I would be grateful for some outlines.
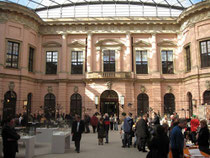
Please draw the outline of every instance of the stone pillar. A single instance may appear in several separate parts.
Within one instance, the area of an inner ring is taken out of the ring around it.
[[[126,72],[131,72],[132,70],[132,61],[131,46],[131,34],[132,33],[128,32],[126,34],[126,51],[125,53],[123,62],[122,61],[121,66],[122,68],[124,64],[124,69]],[[123,71],[122,69],[121,67],[121,71]],[[125,65],[124,62],[126,63]]]
[[[91,57],[93,57],[92,54],[91,50],[92,52],[92,35],[93,34],[89,33],[87,35],[87,72],[92,72],[92,62]]]
[[[157,81],[158,82],[154,81],[152,84],[152,96],[153,100],[154,101],[150,102],[150,106],[154,111],[158,113],[159,110],[161,117],[164,113],[164,100],[162,100],[161,91],[161,83]]]
[[[64,113],[66,113],[68,107],[66,106],[68,105],[67,100],[67,95],[66,97],[67,93],[67,84],[65,83],[60,82],[59,84],[58,91],[58,98],[56,99],[58,104],[58,106],[62,107],[63,108],[59,111],[61,112],[62,111]]]
[[[66,70],[67,66],[66,67],[68,60],[65,59],[69,59],[67,57],[67,34],[62,34],[62,52],[60,52],[60,60],[61,58],[60,63],[61,63],[60,66],[60,72],[63,73],[67,72],[67,68]]]
[[[151,42],[152,44],[152,51],[150,57],[151,62],[150,63],[152,64],[151,68],[150,73],[157,73],[159,71],[158,68],[158,58],[157,49],[156,38],[156,34],[152,34]]]

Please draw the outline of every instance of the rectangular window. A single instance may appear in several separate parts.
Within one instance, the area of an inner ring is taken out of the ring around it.
[[[162,73],[165,74],[172,74],[174,73],[173,66],[173,51],[171,50],[163,50],[161,51],[162,61]]]
[[[209,67],[210,65],[210,40],[206,40],[208,41],[204,41],[200,42],[201,57],[201,67]]]
[[[81,51],[72,51],[71,62],[71,74],[83,74],[83,52]]]
[[[104,50],[103,53],[103,60],[104,68],[104,72],[115,72],[115,50]]]
[[[190,50],[190,46],[188,46],[185,48],[186,54],[186,62],[187,72],[191,71],[191,57]]]
[[[48,51],[46,54],[46,74],[57,74],[57,66],[58,56],[58,52],[52,51]]]
[[[16,42],[8,41],[7,53],[6,60],[6,67],[9,68],[18,68],[19,52],[19,50],[20,44]]]
[[[147,74],[148,72],[148,66],[147,55],[147,51],[136,51],[136,73],[139,74]]]
[[[33,66],[34,52],[34,48],[30,47],[29,50],[29,56],[28,69],[29,72],[33,72]]]

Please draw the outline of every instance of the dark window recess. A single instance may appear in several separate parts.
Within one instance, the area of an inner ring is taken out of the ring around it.
[[[185,48],[186,52],[186,60],[187,72],[191,71],[191,57],[190,50],[190,46],[188,46]]]
[[[171,50],[164,50],[161,52],[162,56],[162,73],[165,74],[172,74],[174,73],[173,62],[173,51]]]
[[[136,73],[139,74],[147,74],[148,72],[148,65],[147,56],[147,52],[145,51],[136,51]]]
[[[34,61],[33,63],[34,57],[34,48],[31,48],[30,46],[29,51],[29,57],[28,70],[29,72],[33,72],[33,65]]]
[[[104,50],[103,53],[103,58],[104,72],[115,72],[115,50]]]
[[[47,51],[46,58],[46,74],[57,74],[57,66],[58,56],[58,52],[49,51],[48,53]]]
[[[7,53],[6,60],[6,67],[9,68],[18,68],[19,52],[19,48],[20,44],[16,42],[8,41]]]
[[[210,65],[210,40],[206,40],[208,41],[204,41],[200,42],[200,46],[201,58],[201,67],[209,67]]]
[[[72,51],[71,64],[71,74],[83,74],[83,52],[81,51]]]

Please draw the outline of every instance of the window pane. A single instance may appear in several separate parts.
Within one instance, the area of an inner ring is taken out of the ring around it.
[[[173,51],[168,51],[168,61],[173,61]]]
[[[141,61],[140,51],[137,51],[136,54],[136,61]]]
[[[162,61],[166,61],[166,51],[162,51]]]
[[[147,52],[142,52],[142,61],[147,61]]]
[[[202,54],[207,53],[206,50],[206,42],[201,42],[201,52]]]

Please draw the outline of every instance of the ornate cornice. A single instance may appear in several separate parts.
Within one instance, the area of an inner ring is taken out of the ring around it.
[[[162,41],[158,43],[157,42],[157,46],[162,47],[177,47],[177,45],[173,42],[175,41],[164,40]]]
[[[78,41],[74,41],[74,42],[68,44],[68,47],[76,48],[80,48],[83,47],[81,48],[86,47],[86,44]]]

